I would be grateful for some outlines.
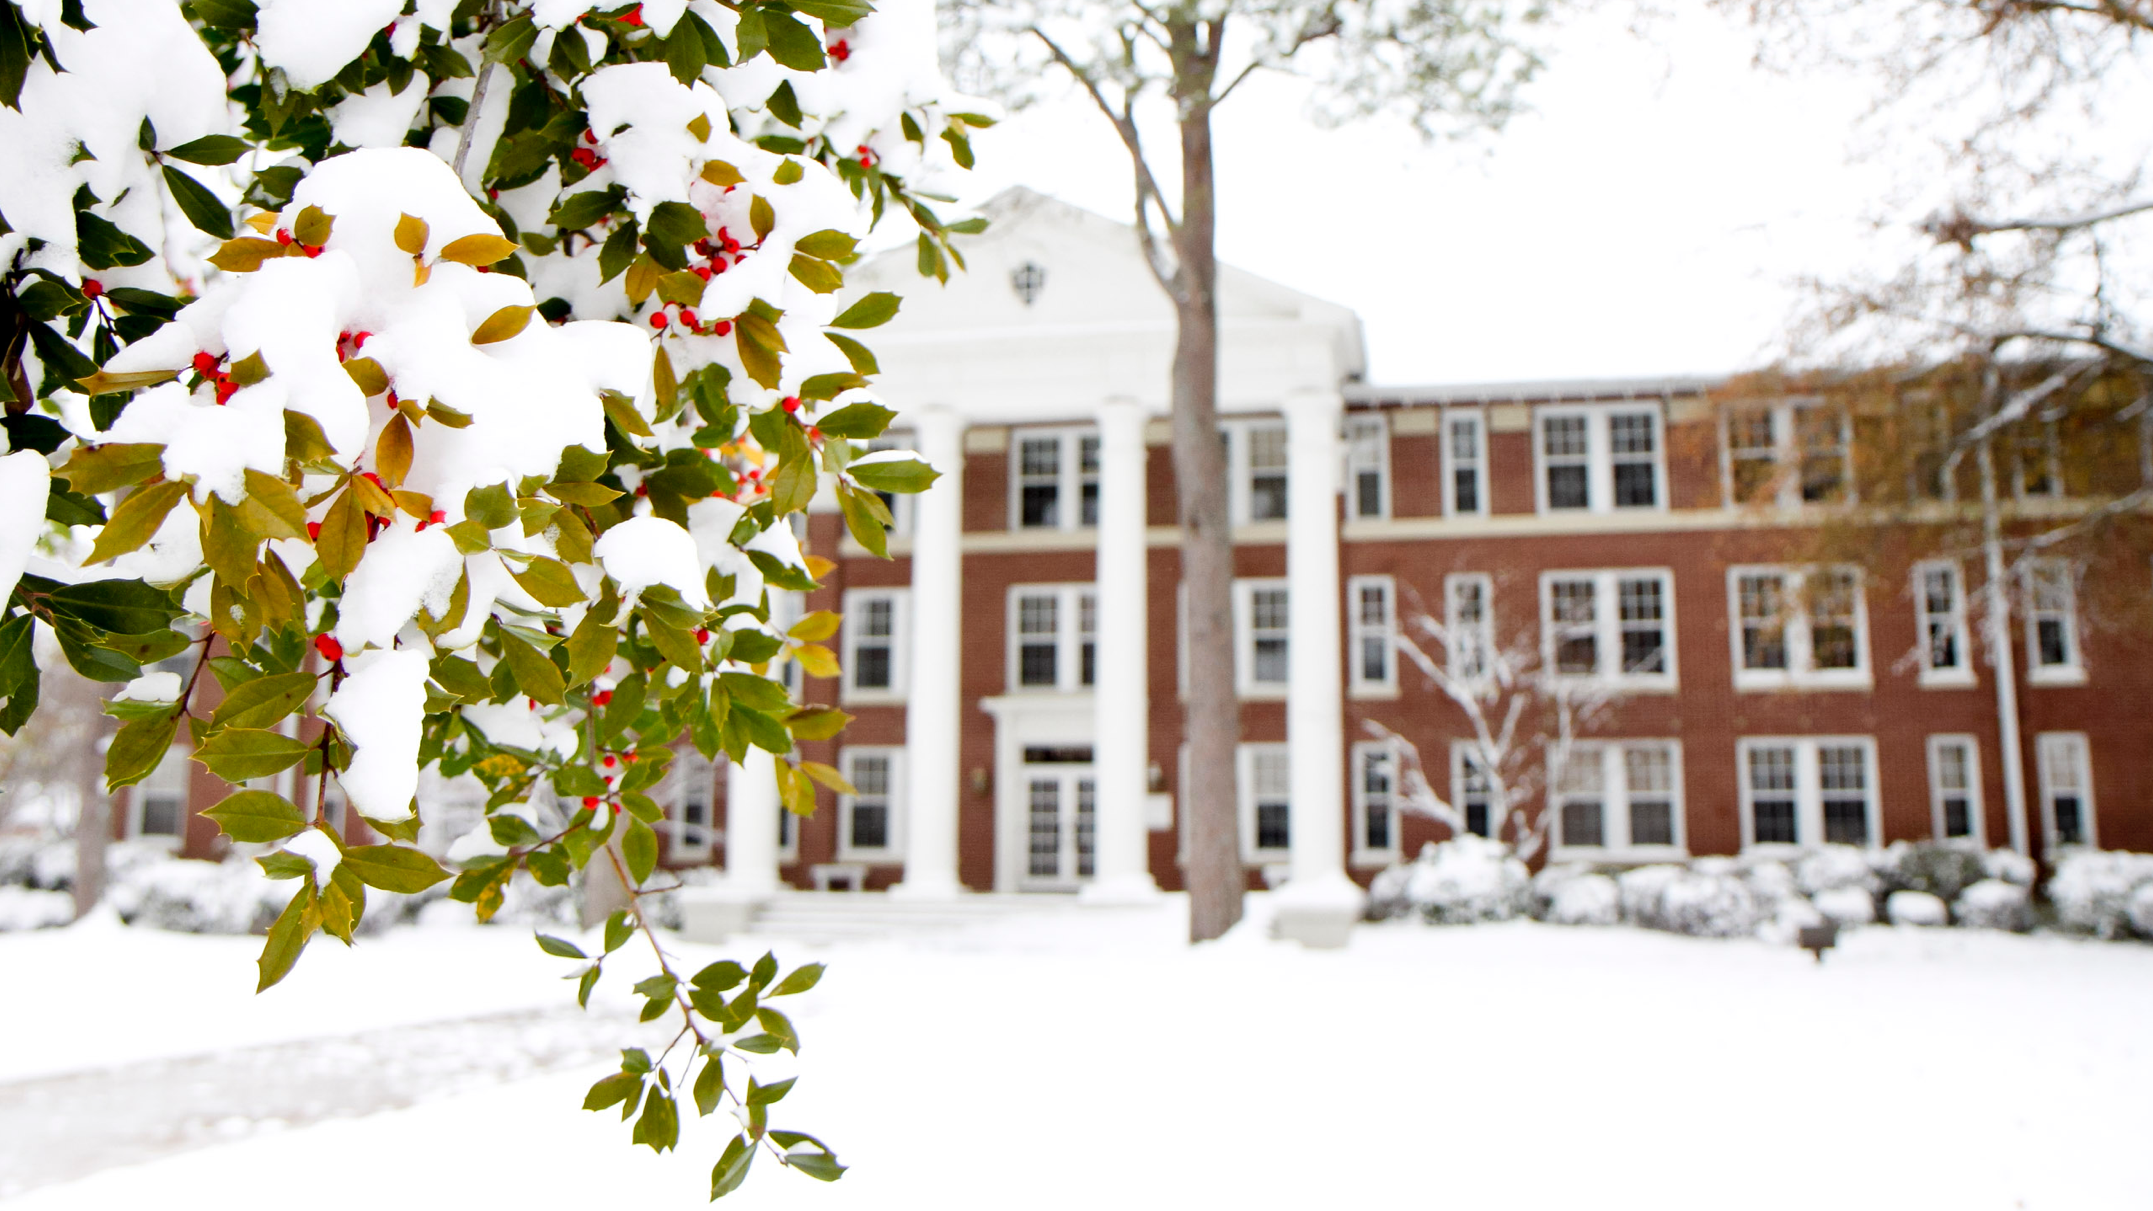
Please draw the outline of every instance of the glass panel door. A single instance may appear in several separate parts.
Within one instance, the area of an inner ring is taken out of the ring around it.
[[[1090,749],[1028,749],[1022,780],[1025,791],[1026,862],[1022,886],[1028,890],[1072,890],[1094,874],[1095,783],[1089,763]],[[1071,759],[1081,757],[1082,765]]]

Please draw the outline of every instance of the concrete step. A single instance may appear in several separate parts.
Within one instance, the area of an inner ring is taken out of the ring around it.
[[[1073,911],[1077,905],[1073,896],[1044,895],[973,894],[951,901],[914,901],[878,893],[809,893],[785,893],[757,908],[750,927],[752,933],[809,940],[850,940],[958,930],[1015,918]]]

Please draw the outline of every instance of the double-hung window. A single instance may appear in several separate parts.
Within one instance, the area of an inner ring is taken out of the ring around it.
[[[1380,865],[1395,861],[1399,846],[1399,761],[1396,743],[1381,739],[1356,743],[1352,749],[1353,862],[1365,865]]]
[[[1346,603],[1349,632],[1349,686],[1357,696],[1378,697],[1394,694],[1397,688],[1396,638],[1397,634],[1395,587],[1391,576],[1371,575],[1348,578]]]
[[[1445,463],[1444,487],[1444,509],[1446,516],[1484,516],[1488,513],[1484,416],[1478,410],[1450,410],[1445,413],[1442,434],[1442,446]]]
[[[1879,842],[1875,741],[1869,737],[1803,737],[1799,738],[1745,738],[1738,741],[1738,765],[1745,846],[1841,844],[1865,846]]]
[[[1019,429],[1012,433],[1011,517],[1013,530],[1072,530],[1097,526],[1100,444],[1097,434],[1089,428]]]
[[[1095,666],[1095,594],[1090,584],[1016,585],[1009,590],[1010,687],[1013,692],[1072,692],[1092,686]]]
[[[2008,444],[2011,461],[2010,473],[2014,495],[2021,500],[2062,497],[2063,491],[2058,425],[2052,421],[2031,420],[2026,422]]]
[[[1354,519],[1380,519],[1390,515],[1388,470],[1389,462],[1388,428],[1382,415],[1355,415],[1345,420],[1347,517]]]
[[[153,770],[131,792],[129,836],[176,846],[184,841],[189,802],[191,748],[182,742],[171,746]]]
[[[1542,576],[1544,644],[1543,661],[1560,678],[1587,678],[1636,689],[1672,689],[1675,684],[1672,575],[1665,570],[1555,571]]]
[[[1595,406],[1591,407],[1544,407],[1536,413],[1539,504],[1542,512],[1584,512],[1600,514],[1665,507],[1665,462],[1661,412],[1657,406]]]
[[[1497,807],[1493,780],[1476,744],[1454,740],[1451,752],[1451,804],[1462,820],[1466,832],[1483,837],[1494,837],[1503,824],[1503,811]]]
[[[1573,745],[1560,769],[1550,771],[1555,817],[1555,844],[1559,850],[1677,850],[1681,845],[1680,745],[1672,741],[1648,740]]]
[[[1744,566],[1729,569],[1730,613],[1737,624],[1730,628],[1737,689],[1814,688],[1866,688],[1870,683],[1865,610],[1860,570],[1846,566],[1799,568]]]
[[[1234,602],[1236,641],[1236,677],[1239,694],[1244,697],[1283,697],[1289,685],[1289,589],[1285,580],[1241,580],[1234,583]]]
[[[843,608],[844,698],[848,701],[868,703],[900,701],[906,693],[908,628],[906,614],[909,592],[903,589],[855,589],[846,591]]]
[[[2075,608],[2075,584],[2071,565],[2055,560],[2039,560],[2028,564],[2025,574],[2025,615],[2028,681],[2051,684],[2077,684],[2085,680]]]
[[[1241,834],[1244,859],[1252,863],[1282,862],[1289,856],[1291,835],[1290,760],[1288,745],[1275,743],[1243,743],[1238,749]]]
[[[1977,742],[1975,736],[1962,734],[1931,735],[1927,742],[1933,837],[1943,840],[1970,840],[1980,844],[1983,834],[1983,812]]]
[[[1919,683],[1925,686],[1966,686],[1974,683],[1964,584],[1959,564],[1948,561],[1927,561],[1914,566],[1913,589],[1920,628]]]
[[[841,758],[841,769],[856,793],[839,795],[839,860],[896,860],[902,851],[902,817],[901,806],[903,749],[890,747],[846,747]]]
[[[1495,635],[1492,608],[1492,580],[1487,574],[1461,573],[1447,576],[1445,581],[1446,599],[1445,633],[1449,674],[1460,682],[1475,682],[1491,674],[1495,656]]]
[[[2044,826],[2052,846],[2092,846],[2097,844],[2094,826],[2093,801],[2088,738],[2083,732],[2050,732],[2037,735],[2037,772]]]
[[[711,761],[692,749],[677,749],[665,777],[669,861],[677,863],[708,860],[712,850],[714,814],[715,769]]]
[[[1283,421],[1233,421],[1222,425],[1222,439],[1227,457],[1229,480],[1229,504],[1232,522],[1237,525],[1285,520],[1287,513],[1288,471],[1288,435]]]
[[[1841,502],[1849,498],[1851,479],[1851,425],[1843,409],[1820,400],[1800,399],[1732,407],[1724,418],[1728,501],[1734,505],[1767,505],[1785,508]]]

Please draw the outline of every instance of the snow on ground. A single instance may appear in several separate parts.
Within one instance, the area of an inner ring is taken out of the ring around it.
[[[1451,1208],[2141,1208],[2153,1204],[2153,1173],[2138,1159],[2153,1063],[2143,1024],[2153,1001],[2153,947],[1958,931],[1859,929],[1820,967],[1792,948],[1613,929],[1383,926],[1360,930],[1345,953],[1311,953],[1245,933],[1193,952],[1176,944],[1178,901],[1161,911],[1074,912],[931,939],[781,947],[781,959],[831,962],[824,984],[795,1005],[805,1078],[772,1121],[821,1133],[855,1169],[833,1187],[757,1165],[738,1205],[783,1208],[1424,1205]],[[691,1127],[682,1152],[660,1158],[629,1147],[618,1119],[574,1109],[596,1068],[441,1097],[402,1109],[242,1138],[0,1200],[3,1208],[286,1207],[297,1189],[310,1207],[700,1205],[719,1138]],[[0,1051],[9,1072],[103,1066],[134,1054],[169,1054],[538,1002],[559,969],[516,930],[405,931],[341,956],[324,946],[257,1010],[241,1010],[246,944],[114,930],[0,938],[0,970],[37,997],[0,997]],[[684,946],[691,964],[718,951]]]

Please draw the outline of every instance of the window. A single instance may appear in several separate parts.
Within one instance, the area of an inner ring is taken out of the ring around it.
[[[2084,679],[2075,615],[2075,587],[2071,566],[2057,561],[2043,560],[2030,563],[2025,572],[2026,600],[2026,639],[2029,682],[2076,684]]]
[[[1484,424],[1482,415],[1476,411],[1453,411],[1446,414],[1443,436],[1446,465],[1444,510],[1448,516],[1484,516],[1487,512],[1485,469]]]
[[[843,642],[845,657],[845,699],[865,702],[902,700],[906,690],[907,664],[906,590],[898,589],[848,590],[844,597]]]
[[[1221,426],[1228,464],[1231,522],[1236,525],[1283,520],[1287,517],[1288,441],[1286,425],[1275,421],[1234,421]]]
[[[1014,585],[1010,591],[1010,686],[1013,691],[1073,692],[1093,685],[1095,663],[1095,597],[1090,585]]]
[[[1965,597],[1959,566],[1949,562],[1926,562],[1914,566],[1914,587],[1921,639],[1919,680],[1922,685],[1970,685],[1974,681]]]
[[[1819,400],[1804,399],[1768,404],[1747,405],[1730,409],[1725,418],[1725,438],[1728,500],[1731,505],[1767,505],[1785,508],[1842,502],[1849,499],[1851,482],[1849,422],[1844,410]]]
[[[1730,612],[1738,622],[1732,629],[1736,689],[1809,688],[1866,688],[1870,682],[1866,637],[1866,617],[1860,570],[1846,567],[1807,568],[1737,567],[1729,570]]]
[[[1933,735],[1928,738],[1929,783],[1931,796],[1933,837],[1944,840],[1965,839],[1980,843],[1983,832],[1983,812],[1976,741],[1971,735]]]
[[[1659,408],[1600,407],[1596,408],[1541,408],[1536,416],[1540,506],[1543,512],[1575,511],[1597,513],[1664,507],[1664,455]]]
[[[1446,616],[1447,651],[1450,675],[1462,682],[1477,681],[1490,673],[1495,653],[1491,579],[1483,574],[1454,574],[1446,577]]]
[[[175,846],[183,842],[189,802],[190,766],[191,749],[186,744],[174,744],[147,777],[135,787],[131,797],[130,836],[162,841]]]
[[[1290,768],[1288,748],[1285,744],[1256,743],[1239,746],[1242,839],[1244,859],[1254,863],[1285,860],[1290,849]]]
[[[1552,776],[1556,847],[1566,850],[1599,848],[1617,850],[1678,848],[1681,828],[1679,747],[1675,742],[1653,740],[1572,746],[1568,761]]]
[[[1236,670],[1239,693],[1245,697],[1282,697],[1289,685],[1289,591],[1284,580],[1235,581]]]
[[[892,860],[901,852],[901,814],[899,807],[903,750],[896,748],[846,748],[841,757],[842,773],[858,793],[839,796],[839,859],[884,858]]]
[[[1542,578],[1544,609],[1544,661],[1558,676],[1596,679],[1643,688],[1672,688],[1674,684],[1673,630],[1671,573],[1652,570],[1548,572]]]
[[[2043,733],[2037,736],[2037,774],[2041,796],[2044,821],[2050,846],[2092,846],[2096,844],[2088,739],[2083,733]]]
[[[1867,737],[1742,739],[1738,746],[1745,845],[1784,845],[1811,846],[1822,843],[1868,846],[1879,842],[1874,741]]]
[[[1089,429],[1038,430],[1021,428],[1012,435],[1012,529],[1072,530],[1097,526],[1100,439]]]
[[[1383,864],[1395,860],[1398,848],[1398,755],[1391,741],[1358,742],[1353,748],[1354,861],[1363,864]]]
[[[1483,837],[1495,837],[1502,824],[1502,814],[1496,808],[1493,782],[1486,767],[1467,742],[1455,742],[1452,749],[1451,803],[1463,820],[1466,832]]]
[[[1347,614],[1349,629],[1349,681],[1353,691],[1360,696],[1387,696],[1397,689],[1395,588],[1391,576],[1358,576],[1347,579]]]
[[[1349,518],[1377,519],[1389,516],[1387,425],[1381,415],[1360,415],[1347,418],[1345,425],[1347,460],[1346,486]]]
[[[666,776],[667,792],[666,799],[669,858],[673,861],[707,860],[711,852],[713,838],[715,770],[712,762],[691,749],[677,750]]]
[[[2020,432],[2008,441],[2012,490],[2018,499],[2054,498],[2063,496],[2058,428],[2055,422],[2034,420],[2024,423]]]

